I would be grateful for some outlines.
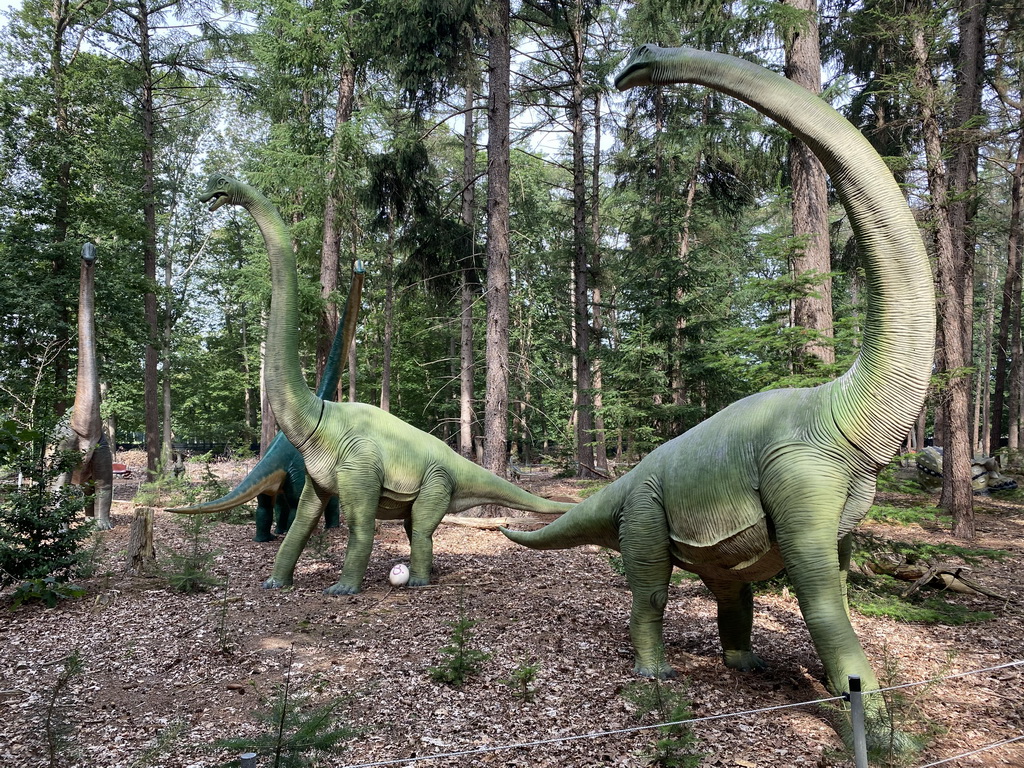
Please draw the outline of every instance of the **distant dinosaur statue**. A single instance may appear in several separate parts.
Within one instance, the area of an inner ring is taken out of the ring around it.
[[[360,591],[372,548],[375,519],[403,520],[410,543],[410,587],[429,584],[433,555],[432,534],[446,513],[456,513],[482,504],[497,504],[527,511],[552,513],[565,511],[570,505],[537,497],[456,454],[446,443],[369,404],[329,402],[311,392],[303,379],[298,352],[297,272],[287,230],[274,205],[249,185],[227,176],[214,175],[200,200],[211,201],[211,211],[225,204],[244,206],[255,219],[267,244],[271,268],[272,296],[267,332],[266,383],[272,409],[283,432],[305,459],[306,478],[294,520],[278,551],[272,574],[263,587],[272,588],[291,586],[296,562],[331,497],[337,495],[349,530],[345,561],[340,579],[326,591],[331,594],[352,594]]]
[[[978,454],[973,457],[971,466],[972,490],[975,495],[984,495],[1012,491],[1018,488],[1016,480],[1003,474],[997,458]],[[920,485],[927,490],[941,489],[943,481],[943,447],[927,446],[916,456],[915,461]]]
[[[59,487],[70,481],[82,488],[86,496],[85,514],[95,519],[96,527],[104,531],[113,527],[110,513],[112,498],[112,454],[106,437],[103,432],[100,411],[100,388],[95,335],[95,278],[96,250],[94,244],[88,243],[82,249],[78,314],[78,361],[75,399],[72,408],[58,429],[57,442],[51,449],[58,451],[78,452],[81,457],[72,470],[64,473],[56,479],[54,486]]]
[[[717,600],[719,632],[726,666],[746,671],[764,666],[752,649],[753,595],[750,583],[787,571],[831,690],[848,691],[848,675],[859,675],[866,691],[878,684],[850,622],[845,594],[853,527],[866,515],[875,494],[877,474],[886,466],[921,409],[931,374],[935,324],[935,301],[928,259],[914,217],[887,167],[860,132],[822,100],[796,84],[757,65],[729,56],[684,48],[666,49],[646,45],[634,53],[615,82],[619,89],[684,82],[707,86],[740,99],[782,124],[811,148],[829,173],[850,220],[863,258],[869,297],[860,355],[841,378],[814,388],[767,391],[740,400],[650,453],[634,469],[544,528],[533,532],[503,531],[512,540],[534,549],[557,549],[593,543],[621,551],[632,598],[630,626],[638,675],[664,677],[675,674],[667,661],[661,631],[673,566],[697,573]],[[880,697],[867,697],[877,738],[890,736]]]
[[[255,541],[262,542],[274,540],[273,523],[276,508],[276,534],[286,533],[294,517],[305,481],[306,472],[303,457],[279,430],[259,461],[242,481],[231,492],[220,498],[190,507],[171,509],[172,512],[209,513],[229,510],[257,498]],[[336,331],[316,396],[328,401],[334,400],[341,377],[342,364],[351,348],[355,334],[364,279],[363,263],[357,259],[354,265],[351,283],[341,322]],[[337,497],[332,497],[325,512],[325,527],[334,528],[340,526],[340,514]]]

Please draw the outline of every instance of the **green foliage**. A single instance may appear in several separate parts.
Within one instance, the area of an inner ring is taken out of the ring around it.
[[[658,679],[633,682],[624,688],[622,694],[635,708],[635,717],[639,720],[652,719],[661,724],[658,728],[658,736],[648,757],[651,764],[665,768],[696,768],[702,764],[703,754],[697,751],[697,739],[691,728],[684,722],[692,718],[691,701],[683,683],[670,684]]]
[[[499,681],[511,689],[513,695],[525,702],[531,702],[537,689],[532,686],[536,680],[540,667],[538,663],[533,663],[523,660],[511,673],[509,677]]]
[[[430,666],[427,671],[434,682],[461,687],[469,677],[478,673],[482,667],[483,662],[487,661],[492,655],[472,647],[474,636],[472,629],[478,622],[467,618],[463,597],[460,592],[458,618],[448,623],[452,630],[449,644],[440,649],[441,661],[435,666]]]
[[[870,586],[863,590],[850,590],[850,606],[864,616],[893,618],[898,621],[955,626],[991,620],[996,615],[986,611],[972,611],[959,604],[949,602],[937,596],[902,598],[900,594],[907,584],[887,576],[876,576],[871,579]]]
[[[292,689],[291,671],[292,657],[289,657],[283,680],[272,700],[265,703],[260,718],[265,725],[264,733],[255,737],[219,741],[213,746],[217,749],[237,752],[250,751],[269,759],[268,768],[301,768],[323,765],[325,759],[338,756],[345,748],[342,743],[358,735],[359,731],[338,722],[337,711],[347,702],[347,698],[335,698],[321,704],[314,704],[307,693]],[[224,768],[237,762],[223,764]]]
[[[173,590],[189,594],[206,591],[223,583],[211,573],[218,551],[210,547],[208,531],[217,524],[206,515],[201,514],[181,515],[179,525],[188,538],[184,552],[170,552],[165,562],[160,565],[160,573]]]
[[[888,505],[873,505],[866,516],[867,520],[898,525],[921,525],[925,523],[936,523],[945,513],[940,509],[933,507],[899,507]]]
[[[70,712],[75,706],[75,699],[69,696],[69,688],[82,676],[84,669],[84,661],[80,651],[77,649],[64,659],[60,673],[45,697],[43,705],[43,727],[49,768],[66,765],[73,761],[77,751],[73,737],[75,730],[75,722]]]
[[[81,598],[88,592],[82,587],[59,581],[53,575],[48,577],[29,579],[19,584],[12,593],[12,608],[16,608],[26,603],[37,602],[43,603],[49,608],[55,607],[60,600]]]
[[[31,443],[20,447],[20,456],[25,458],[23,483],[19,486],[15,481],[0,486],[0,588],[24,582],[16,597],[16,605],[31,600],[39,599],[51,605],[61,598],[77,596],[77,590],[65,584],[75,576],[86,557],[83,544],[92,534],[93,524],[79,515],[85,503],[83,497],[70,484],[53,491],[50,483],[77,459],[77,454],[57,455],[50,461],[39,456],[37,447]]]
[[[930,492],[922,488],[915,478],[908,478],[903,470],[902,462],[908,459],[913,460],[914,453],[895,457],[879,474],[877,486],[879,491],[921,495],[926,494],[930,496]]]

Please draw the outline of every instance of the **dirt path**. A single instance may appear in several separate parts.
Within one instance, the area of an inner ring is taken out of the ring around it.
[[[68,654],[79,649],[86,666],[62,700],[78,756],[58,764],[94,768],[140,765],[197,768],[216,765],[235,754],[208,748],[220,739],[251,735],[263,728],[257,717],[289,671],[291,688],[314,703],[347,696],[338,714],[362,733],[324,766],[354,765],[558,738],[567,740],[540,746],[415,763],[426,766],[642,766],[655,737],[650,730],[572,740],[588,733],[627,729],[641,724],[622,691],[634,681],[628,628],[629,592],[603,551],[532,552],[516,547],[495,531],[443,525],[435,537],[435,585],[414,591],[389,587],[386,574],[409,553],[400,525],[381,524],[362,595],[334,599],[322,593],[335,580],[344,549],[344,532],[332,531],[308,548],[297,569],[294,591],[261,590],[278,545],[253,543],[251,525],[218,524],[209,536],[217,554],[214,571],[227,587],[198,595],[173,594],[159,578],[127,578],[121,573],[132,505],[115,504],[116,529],[103,534],[100,574],[85,582],[89,596],[48,609],[36,605],[8,611],[9,596],[0,595],[0,637],[7,663],[0,668],[0,709],[6,721],[0,743],[0,766],[46,766],[44,708]],[[685,580],[671,588],[665,631],[670,662],[683,674],[667,688],[688,693],[695,717],[784,706],[770,713],[705,721],[693,727],[706,766],[773,768],[852,765],[833,753],[841,745],[822,706],[789,706],[826,697],[821,670],[793,596],[766,592],[756,597],[755,646],[771,667],[761,675],[727,671],[719,661],[713,602],[698,582]],[[950,596],[950,600],[998,614],[992,621],[958,627],[914,624],[854,615],[855,626],[876,668],[894,667],[893,682],[909,682],[996,666],[1024,658],[1020,576],[1024,562],[1024,507],[999,503],[979,505],[979,545],[1008,550],[1009,559],[973,572],[986,586],[1013,598],[1006,606],[985,598]],[[1016,666],[909,691],[942,734],[936,736],[918,766],[1024,733],[1023,672]],[[459,690],[432,682],[427,668],[440,663],[459,615],[474,619],[474,647],[491,655],[478,674]],[[949,763],[954,766],[1024,766],[1024,743]],[[155,517],[158,555],[184,550],[186,542],[176,517],[162,512]],[[869,524],[866,529],[883,537],[952,542],[942,530]],[[537,666],[534,700],[524,703],[505,682],[524,663]],[[550,485],[527,478],[539,492],[573,493],[572,484]]]

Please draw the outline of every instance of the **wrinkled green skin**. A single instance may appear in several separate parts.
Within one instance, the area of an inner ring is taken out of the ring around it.
[[[331,497],[337,496],[349,529],[347,550],[340,580],[326,591],[331,594],[359,593],[372,548],[375,519],[402,520],[410,543],[410,587],[429,584],[433,555],[432,534],[446,513],[457,513],[482,504],[494,504],[535,512],[560,513],[572,506],[534,496],[453,452],[444,442],[369,404],[326,402],[308,389],[302,376],[298,354],[297,274],[287,229],[273,205],[252,187],[226,176],[214,175],[201,199],[212,202],[211,210],[224,204],[241,205],[254,217],[267,244],[272,276],[272,298],[267,330],[266,379],[269,400],[282,432],[303,456],[307,475],[294,520],[279,548],[271,577],[263,584],[267,589],[291,586],[297,560]]]
[[[975,495],[983,495],[1015,490],[1019,486],[1014,479],[1002,474],[997,460],[993,457],[974,455],[971,468],[972,488]],[[943,448],[928,446],[916,456],[915,461],[920,485],[927,490],[941,489],[943,480],[942,468],[943,464]]]
[[[100,411],[100,390],[94,328],[95,322],[95,257],[83,253],[80,274],[80,289],[78,313],[79,357],[78,363],[75,400],[68,416],[58,428],[58,440],[50,451],[77,452],[82,456],[73,470],[58,475],[53,485],[56,489],[69,482],[80,486],[86,496],[85,515],[94,519],[96,527],[101,530],[109,530],[114,526],[110,516],[113,478],[111,449],[103,432]]]
[[[209,513],[230,510],[256,497],[255,530],[254,542],[268,542],[276,538],[272,529],[276,510],[276,534],[285,534],[293,521],[305,482],[306,471],[303,458],[282,432],[278,432],[259,461],[238,486],[221,498],[190,507],[175,508],[168,511],[179,513]],[[356,262],[346,304],[327,359],[317,395],[326,400],[333,400],[340,382],[342,362],[351,346],[354,339],[364,276],[362,262]],[[340,512],[337,497],[332,497],[324,513],[325,528],[340,527]]]
[[[786,569],[832,691],[847,691],[849,675],[859,675],[866,691],[878,685],[851,624],[845,595],[853,527],[866,515],[875,492],[877,474],[894,453],[922,406],[931,369],[934,339],[934,296],[927,258],[916,224],[890,172],[860,133],[819,98],[777,75],[740,59],[699,51],[645,46],[634,53],[615,83],[622,90],[638,85],[692,82],[735,96],[776,120],[805,142],[825,164],[848,214],[864,258],[869,297],[862,351],[851,369],[837,380],[815,388],[764,392],[741,400],[652,452],[634,469],[538,532],[502,531],[515,542],[536,549],[558,549],[591,543],[621,551],[632,598],[630,629],[639,676],[667,677],[675,674],[666,659],[661,629],[673,566],[697,573],[717,600],[719,632],[726,666],[749,671],[765,666],[751,647],[753,604],[751,584]],[[889,736],[880,697],[867,697],[876,738]],[[719,468],[709,477],[707,466]]]

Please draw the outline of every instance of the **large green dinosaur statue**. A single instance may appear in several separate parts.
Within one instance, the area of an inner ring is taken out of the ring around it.
[[[60,487],[69,481],[80,486],[86,494],[85,515],[95,519],[96,528],[106,530],[114,527],[110,515],[113,479],[111,450],[103,432],[100,411],[100,389],[95,336],[95,278],[96,248],[88,242],[82,249],[78,314],[78,361],[75,400],[67,418],[61,425],[54,450],[80,452],[81,458],[72,471],[64,473],[55,480],[54,487]]]
[[[446,513],[463,511],[477,505],[496,504],[534,512],[563,512],[571,506],[537,497],[459,456],[440,440],[369,404],[327,402],[307,389],[300,367],[297,339],[297,274],[286,228],[273,204],[250,186],[226,176],[214,175],[200,200],[211,201],[211,211],[225,204],[242,205],[256,219],[267,245],[271,264],[272,296],[267,332],[266,380],[271,406],[283,433],[302,455],[306,465],[306,478],[294,520],[279,549],[271,576],[263,585],[269,589],[291,585],[295,565],[313,529],[331,497],[337,495],[349,529],[347,551],[340,579],[326,591],[331,594],[358,593],[370,556],[376,518],[403,520],[410,543],[410,587],[429,584],[433,555],[432,534]]]
[[[170,509],[172,512],[207,513],[226,511],[257,498],[255,541],[264,542],[276,539],[272,527],[275,509],[277,513],[277,534],[286,533],[294,517],[305,481],[305,465],[302,456],[288,440],[284,433],[279,431],[259,461],[242,481],[230,492],[221,498],[190,507]],[[357,260],[354,265],[352,279],[341,322],[335,334],[317,393],[318,397],[328,400],[334,400],[341,376],[341,368],[354,339],[364,277],[363,263]],[[337,497],[332,497],[325,512],[325,528],[339,527],[340,515]]]
[[[1014,479],[1002,474],[998,460],[992,456],[975,455],[972,460],[971,474],[972,490],[975,495],[984,495],[1012,491],[1017,489],[1018,485]],[[915,461],[920,485],[927,490],[941,489],[943,481],[943,447],[927,446],[915,457]]]
[[[769,391],[744,398],[652,452],[633,470],[542,529],[532,532],[503,531],[512,540],[534,549],[557,549],[592,543],[621,550],[632,598],[630,626],[638,675],[665,677],[675,673],[665,660],[662,626],[673,565],[697,573],[717,599],[719,632],[726,666],[747,671],[764,665],[751,649],[753,606],[750,582],[769,578],[786,567],[832,691],[847,691],[849,675],[860,675],[865,691],[878,685],[850,622],[846,600],[846,576],[851,553],[851,529],[863,518],[873,499],[878,471],[886,465],[921,409],[931,370],[935,329],[933,288],[927,257],[914,219],[889,170],[861,134],[825,102],[782,77],[753,64],[722,54],[647,46],[635,51],[616,81],[617,88],[687,82],[710,87],[740,99],[770,116],[808,144],[827,169],[849,216],[864,262],[870,296],[860,356],[843,377],[815,388]],[[712,464],[722,471],[711,478],[705,469]]]

